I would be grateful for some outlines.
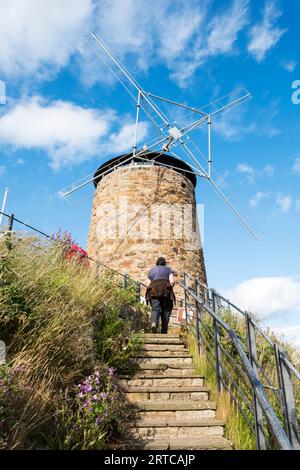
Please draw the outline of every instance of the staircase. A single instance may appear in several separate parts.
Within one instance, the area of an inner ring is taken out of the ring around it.
[[[195,372],[192,362],[192,358],[178,334],[159,335],[151,334],[145,334],[143,348],[134,359],[139,365],[139,370],[133,377],[125,376],[121,377],[120,381],[129,400],[138,408],[138,420],[132,426],[133,440],[128,444],[131,449],[164,450],[231,450],[231,443],[223,437],[224,431],[224,423],[216,418],[216,403],[210,400],[210,393],[208,388],[204,386],[204,379]]]

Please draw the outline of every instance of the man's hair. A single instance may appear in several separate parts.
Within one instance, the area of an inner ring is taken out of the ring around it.
[[[163,257],[159,257],[156,262],[156,265],[159,266],[159,265],[162,266],[166,266],[167,263],[165,258]]]

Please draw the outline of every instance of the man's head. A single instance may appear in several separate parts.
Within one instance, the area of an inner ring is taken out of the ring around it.
[[[159,257],[156,262],[156,265],[159,266],[166,266],[167,263],[165,258],[163,257]]]

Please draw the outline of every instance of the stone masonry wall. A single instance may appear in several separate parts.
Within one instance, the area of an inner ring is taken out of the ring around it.
[[[108,265],[121,272],[126,272],[135,279],[143,281],[147,278],[148,269],[153,266],[158,256],[165,256],[168,263],[178,274],[180,279],[185,271],[194,277],[198,277],[202,282],[206,282],[206,275],[203,254],[198,226],[196,220],[196,205],[193,184],[186,178],[175,170],[156,165],[142,165],[134,164],[119,168],[102,178],[98,184],[95,192],[89,232],[87,250],[90,257]]]

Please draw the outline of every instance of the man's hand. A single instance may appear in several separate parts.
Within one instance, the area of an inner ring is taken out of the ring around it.
[[[169,276],[169,281],[171,286],[173,287],[175,283],[175,280],[172,272]]]

